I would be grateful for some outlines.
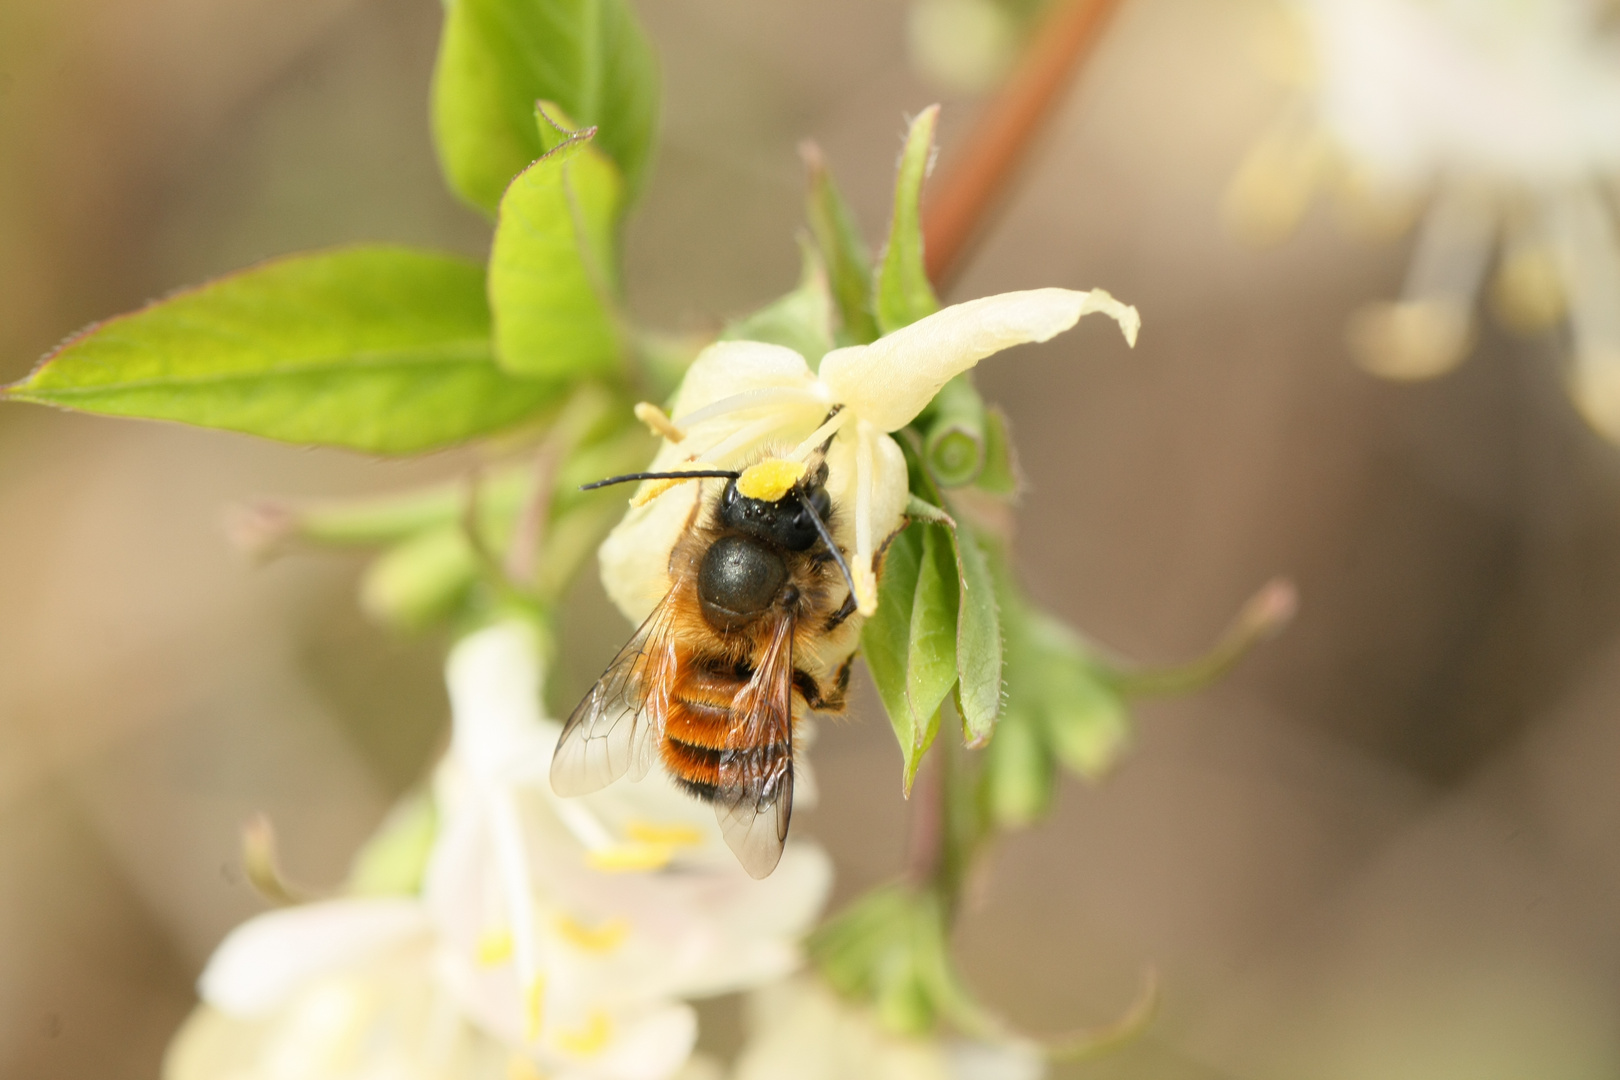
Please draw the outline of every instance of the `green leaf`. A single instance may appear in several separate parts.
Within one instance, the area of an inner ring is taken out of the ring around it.
[[[513,181],[500,205],[489,268],[488,289],[493,314],[496,354],[501,365],[512,372],[560,381],[610,375],[621,365],[622,345],[612,306],[618,288],[612,228],[623,189],[615,167],[591,145],[593,131],[565,132],[557,127],[558,143]],[[541,125],[552,125],[543,112],[534,118]]]
[[[940,708],[957,680],[957,618],[958,594],[957,569],[950,532],[941,525],[922,526],[923,541],[909,630],[906,695],[913,722],[913,744],[906,756],[905,788],[909,792],[921,762],[940,728]]]
[[[956,573],[949,535],[942,525],[928,525],[905,529],[890,544],[883,561],[877,611],[865,623],[862,634],[862,650],[904,757],[903,787],[908,794],[921,761],[939,727],[939,708],[956,681]]]
[[[842,345],[871,343],[880,334],[872,311],[872,273],[869,254],[852,212],[834,183],[818,148],[807,143],[804,152],[808,175],[807,215],[811,230],[827,267],[831,290],[836,302],[841,322],[838,344]]]
[[[958,703],[964,722],[964,734],[969,746],[982,746],[989,740],[1000,714],[1004,657],[1000,613],[995,594],[994,580],[984,551],[969,529],[960,527],[952,532],[960,575],[959,617],[957,623],[956,658],[960,683]]]
[[[883,334],[890,333],[937,311],[939,304],[927,275],[924,256],[920,208],[921,189],[932,162],[934,134],[940,106],[934,105],[920,113],[911,124],[900,160],[890,232],[875,283],[877,325]]]
[[[1036,667],[1030,695],[1041,711],[1052,749],[1064,765],[1089,780],[1097,780],[1112,768],[1130,742],[1131,729],[1129,713],[1121,696],[1110,687],[1096,669],[1080,639],[1061,622],[1037,611],[1030,611],[1026,634]]]
[[[807,243],[801,242],[801,279],[796,289],[754,313],[727,325],[720,335],[722,340],[748,340],[782,345],[797,351],[814,367],[823,355],[834,347],[832,327],[832,298],[828,290],[827,274],[815,249]]]
[[[660,88],[654,55],[626,0],[448,0],[432,95],[433,128],[441,163],[452,189],[471,204],[493,214],[509,182],[542,154],[543,146],[532,119],[537,100],[553,101],[578,124],[599,127],[601,149],[618,165],[632,193],[639,190],[656,134]]]
[[[29,377],[5,390],[8,397],[94,413],[175,421],[298,443],[337,446],[378,453],[407,453],[446,446],[510,426],[559,400],[551,384],[509,377],[494,364],[481,267],[458,258],[394,247],[361,247],[287,257],[256,266],[94,326],[61,345]]]
[[[1035,822],[1049,810],[1055,790],[1055,765],[1039,719],[1009,707],[986,751],[983,776],[986,809],[999,828],[1024,828]]]
[[[912,774],[913,749],[917,741],[917,726],[907,698],[909,647],[912,614],[922,554],[921,530],[906,528],[889,543],[881,564],[877,609],[863,624],[861,651],[906,761],[907,775]]]

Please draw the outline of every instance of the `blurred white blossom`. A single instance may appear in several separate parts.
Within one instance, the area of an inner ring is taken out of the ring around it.
[[[750,1035],[734,1070],[733,1080],[1041,1080],[1047,1069],[1038,1049],[1030,1045],[898,1036],[883,1029],[866,1010],[842,1001],[815,976],[802,975],[756,991],[749,998]]]
[[[761,456],[790,467],[771,471],[771,480],[796,480],[809,456],[829,437],[827,489],[834,507],[833,534],[840,547],[849,552],[860,614],[869,615],[877,605],[874,559],[882,542],[901,525],[908,498],[908,472],[902,451],[890,434],[914,420],[947,381],[991,355],[1018,344],[1047,341],[1093,311],[1116,319],[1133,345],[1141,322],[1135,308],[1120,303],[1101,290],[1086,292],[1048,288],[991,296],[948,307],[866,345],[849,346],[825,354],[816,373],[801,355],[783,346],[746,341],[722,341],[705,349],[688,371],[674,402],[674,418],[656,423],[665,438],[648,471],[671,471],[703,465],[727,470],[762,466]],[[601,547],[602,580],[610,597],[633,622],[642,620],[668,591],[668,556],[711,481],[645,482],[632,501],[632,509]],[[852,619],[850,629],[829,647],[848,655],[855,645]],[[754,497],[779,498],[786,485]]]
[[[731,858],[712,814],[657,775],[643,784],[567,801],[553,796],[546,778],[560,725],[541,715],[539,653],[527,624],[508,622],[477,632],[456,645],[447,668],[454,719],[451,749],[435,780],[441,823],[420,897],[342,898],[267,913],[236,929],[220,947],[200,981],[204,1005],[170,1050],[167,1080],[377,1078],[547,1077],[556,1080],[665,1080],[684,1067],[696,1036],[695,1015],[682,999],[742,989],[780,978],[801,964],[799,941],[818,915],[831,878],[827,858],[803,840],[790,844],[775,876],[756,883]]]
[[[1528,330],[1552,326],[1567,317],[1573,341],[1572,391],[1586,417],[1609,437],[1620,438],[1620,260],[1613,200],[1620,169],[1620,47],[1599,0],[1288,0],[1297,24],[1298,52],[1284,64],[1299,84],[1291,105],[1251,152],[1234,180],[1227,206],[1236,225],[1255,240],[1277,240],[1292,230],[1318,188],[1332,184],[1351,220],[1391,231],[1423,213],[1401,298],[1361,310],[1350,323],[1351,346],[1368,369],[1393,378],[1422,378],[1449,371],[1473,346],[1475,306],[1495,262],[1490,290],[1498,315],[1511,327]]]

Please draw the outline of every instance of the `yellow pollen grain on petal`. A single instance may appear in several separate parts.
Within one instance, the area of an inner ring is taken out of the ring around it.
[[[662,869],[668,865],[673,858],[675,849],[666,844],[632,842],[614,845],[589,851],[586,856],[587,865],[596,870],[609,873],[637,872]]]
[[[590,1057],[601,1053],[611,1041],[613,1036],[613,1025],[611,1019],[599,1010],[594,1010],[583,1027],[576,1031],[559,1032],[556,1042],[564,1051],[579,1057]]]
[[[782,458],[772,457],[750,466],[742,472],[737,481],[737,490],[743,497],[769,502],[777,502],[804,477],[807,467],[805,463]]]
[[[495,967],[511,959],[514,952],[514,939],[510,929],[500,928],[485,931],[478,937],[475,947],[476,962],[482,967]]]
[[[538,1038],[543,1026],[545,979],[537,977],[526,989],[525,1000],[526,1040],[532,1041]]]
[[[632,841],[648,844],[660,844],[675,847],[687,847],[700,846],[704,841],[704,833],[694,825],[683,823],[662,823],[633,820],[625,824],[624,833]]]
[[[685,440],[686,433],[678,427],[673,422],[661,408],[649,402],[640,402],[634,408],[634,416],[656,435],[666,439],[672,443],[679,443]]]
[[[514,1053],[509,1057],[506,1072],[506,1080],[548,1080],[547,1074],[543,1073],[533,1061],[525,1056]]]
[[[584,951],[597,954],[610,953],[625,941],[630,931],[630,923],[622,918],[614,918],[594,927],[588,926],[566,915],[556,917],[555,924],[558,934],[571,944]]]

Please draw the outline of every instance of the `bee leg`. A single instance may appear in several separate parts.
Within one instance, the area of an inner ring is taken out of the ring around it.
[[[852,592],[846,598],[842,605],[829,617],[825,625],[824,629],[829,632],[841,625],[856,609],[856,601]]]
[[[847,693],[853,661],[853,655],[838,670],[833,690],[824,695],[815,680],[804,671],[795,671],[793,681],[807,705],[812,711],[826,713],[840,713],[846,709]]]

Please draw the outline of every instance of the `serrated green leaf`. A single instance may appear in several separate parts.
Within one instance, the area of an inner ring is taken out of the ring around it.
[[[543,145],[532,120],[536,101],[554,101],[578,124],[599,127],[601,149],[617,164],[632,194],[639,190],[655,138],[659,103],[658,74],[651,48],[626,0],[449,0],[434,77],[433,127],[442,167],[453,190],[470,203],[493,215],[509,182],[542,154]]]
[[[782,345],[797,351],[814,367],[823,355],[834,347],[832,327],[832,298],[828,290],[827,274],[815,249],[806,243],[801,243],[801,279],[795,289],[752,314],[729,323],[719,336],[723,340],[749,340]]]
[[[964,723],[964,736],[970,746],[983,746],[995,728],[1001,705],[1004,653],[1000,614],[993,577],[984,551],[969,529],[960,527],[952,533],[960,575],[960,595],[957,628],[956,656],[960,686],[958,700]]]
[[[872,309],[872,274],[870,256],[852,212],[834,183],[818,150],[812,147],[805,154],[808,173],[807,215],[811,230],[826,265],[831,289],[840,317],[838,345],[864,344],[876,340],[879,333]]]
[[[908,132],[898,171],[893,212],[887,243],[875,280],[875,311],[878,327],[886,335],[939,310],[939,305],[926,271],[920,209],[921,190],[932,162],[934,136],[939,110],[936,104],[926,109],[914,119]]]
[[[621,365],[622,345],[612,305],[618,289],[613,234],[614,221],[622,187],[615,167],[591,145],[592,133],[588,130],[569,134],[512,182],[501,202],[490,261],[488,284],[497,360],[507,371],[559,382],[612,375]],[[543,126],[551,122],[543,113],[537,119]]]
[[[557,388],[545,382],[512,378],[493,363],[482,269],[460,258],[396,247],[361,247],[287,257],[261,264],[92,327],[60,346],[29,377],[7,389],[7,397],[94,413],[172,421],[257,435],[287,442],[336,446],[384,454],[415,452],[446,446],[510,426],[558,402]]]

